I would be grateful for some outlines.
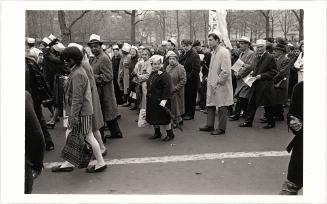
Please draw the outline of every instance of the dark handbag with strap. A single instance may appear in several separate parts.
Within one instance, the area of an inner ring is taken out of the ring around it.
[[[68,136],[66,140],[66,143],[61,153],[61,157],[65,160],[71,163],[79,168],[86,168],[88,165],[90,161],[93,154],[92,148],[90,144],[85,140],[85,136],[80,133],[81,132],[71,131]]]

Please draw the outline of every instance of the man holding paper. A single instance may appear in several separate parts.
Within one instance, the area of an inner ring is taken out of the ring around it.
[[[244,123],[240,124],[240,127],[252,127],[253,120],[258,107],[264,105],[266,113],[268,122],[266,126],[264,126],[265,129],[269,129],[275,127],[275,122],[273,116],[273,103],[274,89],[273,78],[277,73],[277,69],[275,60],[273,56],[266,52],[266,40],[259,39],[256,43],[257,49],[257,54],[252,65],[253,69],[252,77],[255,77],[255,80],[250,89],[249,94],[249,102],[247,110],[247,114]]]
[[[232,69],[234,68],[235,73],[237,81],[237,86],[234,94],[234,98],[238,100],[237,101],[235,107],[234,115],[230,116],[230,121],[235,121],[239,119],[242,109],[245,114],[247,108],[248,102],[248,96],[250,88],[249,85],[243,80],[251,73],[252,69],[251,65],[253,61],[255,56],[253,51],[250,48],[251,43],[249,38],[243,35],[239,41],[239,42],[241,53],[238,60],[233,65]],[[238,67],[239,64],[239,69],[236,71],[235,67]]]

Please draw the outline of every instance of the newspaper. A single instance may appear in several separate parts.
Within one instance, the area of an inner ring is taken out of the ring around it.
[[[242,60],[238,59],[233,65],[231,68],[233,70],[237,73],[238,73],[240,69],[241,69],[244,64],[244,62]]]
[[[253,83],[256,79],[256,77],[252,77],[252,75],[250,74],[245,77],[241,79],[244,81],[249,87],[251,87]]]

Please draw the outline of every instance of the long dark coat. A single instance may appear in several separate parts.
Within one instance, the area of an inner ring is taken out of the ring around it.
[[[283,55],[276,61],[277,69],[277,74],[274,78],[274,82],[276,85],[279,81],[284,79],[285,77],[286,79],[286,86],[283,88],[275,88],[275,92],[274,99],[275,104],[286,104],[288,99],[288,87],[290,71],[290,60],[284,55]]]
[[[249,100],[251,100],[251,98],[255,96],[256,102],[258,106],[264,105],[262,106],[270,106],[274,105],[274,87],[273,78],[277,73],[277,68],[276,63],[274,57],[267,52],[265,52],[262,57],[256,56],[253,62],[253,72],[252,76],[254,76],[261,75],[261,79],[258,80],[253,83],[250,89],[249,96]]]
[[[185,88],[187,90],[191,89],[193,90],[198,88],[199,78],[199,74],[201,66],[200,63],[200,58],[198,54],[192,49],[186,53],[182,56],[180,57],[179,62],[182,66],[183,65],[186,72],[187,78],[187,82]]]
[[[166,112],[165,108],[159,105],[162,99],[163,100],[167,100],[165,107],[169,108],[170,110],[171,104],[171,79],[168,73],[164,71],[156,71],[152,72],[148,80],[147,81],[147,89],[146,116],[146,120],[149,124],[154,125],[168,125],[171,121],[171,117],[169,116],[171,115]]]
[[[105,121],[109,121],[114,119],[119,115],[115,96],[113,82],[113,74],[112,65],[110,60],[108,56],[102,52],[92,60],[90,64],[92,67],[99,94],[102,112]]]

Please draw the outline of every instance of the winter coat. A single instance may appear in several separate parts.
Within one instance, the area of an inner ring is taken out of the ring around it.
[[[129,54],[122,56],[120,61],[118,77],[118,83],[120,87],[121,90],[123,90],[124,94],[128,94],[129,86],[129,76],[130,78],[129,68],[131,61],[131,55]]]
[[[253,62],[253,72],[252,76],[254,77],[258,75],[261,75],[261,79],[255,81],[252,85],[250,89],[249,95],[249,99],[250,101],[252,97],[255,97],[256,101],[256,105],[261,106],[261,105],[265,106],[269,106],[274,105],[274,89],[273,78],[277,73],[277,69],[275,60],[273,56],[267,52],[266,52],[260,57],[261,56],[256,56]]]
[[[274,99],[275,104],[286,104],[288,100],[288,89],[290,70],[290,60],[284,55],[283,55],[279,57],[276,62],[277,70],[277,74],[274,78],[274,84],[276,84],[285,78],[286,78],[284,87],[275,88]]]
[[[121,56],[119,55],[117,56],[113,56],[112,59],[112,65],[114,80],[117,80],[118,79],[119,67],[120,62],[121,58]]]
[[[252,50],[248,49],[246,52],[242,52],[239,57],[239,59],[243,61],[244,63],[243,67],[240,69],[237,78],[237,86],[235,90],[234,97],[237,98],[239,97],[244,98],[248,98],[250,87],[244,82],[242,78],[246,77],[252,70],[254,68],[252,67],[251,66],[255,56],[254,52]]]
[[[171,104],[171,81],[170,77],[168,73],[164,71],[153,71],[147,80],[146,115],[146,120],[149,124],[154,125],[167,125],[171,122],[171,118],[169,114],[164,107],[160,106],[161,100],[167,100],[165,106],[170,110]]]
[[[212,53],[207,81],[207,106],[214,106],[219,107],[233,105],[233,89],[232,85],[231,66],[231,56],[229,52],[226,48],[219,45]]]
[[[82,67],[84,68],[89,79],[92,97],[93,113],[94,111],[94,113],[92,117],[92,131],[94,132],[98,130],[102,127],[104,126],[103,116],[102,113],[100,101],[98,91],[97,89],[93,71],[87,59],[86,59],[82,61]]]
[[[64,86],[64,105],[66,112],[67,116],[77,119],[83,116],[89,116],[93,115],[92,97],[89,79],[84,69],[81,65],[79,66],[76,65],[72,70]]]
[[[92,66],[95,79],[97,86],[97,88],[99,95],[101,106],[103,116],[105,121],[109,121],[114,119],[119,115],[116,100],[114,89],[113,80],[113,74],[112,65],[110,60],[108,56],[102,52],[92,60],[90,64]]]
[[[152,71],[152,66],[150,60],[148,60],[144,62],[144,60],[140,60],[136,65],[134,71],[135,72],[137,77],[137,81],[141,86],[142,91],[141,92],[142,96],[141,97],[141,104],[140,108],[146,108],[146,99],[147,89],[147,85],[146,81],[147,81]]]
[[[200,63],[200,58],[198,54],[192,49],[190,50],[182,56],[180,57],[179,62],[182,66],[183,65],[186,72],[187,78],[187,82],[185,86],[186,89],[188,90],[193,89],[191,90],[197,89],[199,84],[198,84],[200,80],[199,79],[199,74],[201,66]]]
[[[176,117],[180,116],[185,113],[184,96],[184,87],[187,81],[186,74],[186,72],[183,66],[179,64],[174,65],[176,66],[167,65],[166,72],[170,75],[171,79],[172,94],[171,95],[171,110],[175,118]]]

